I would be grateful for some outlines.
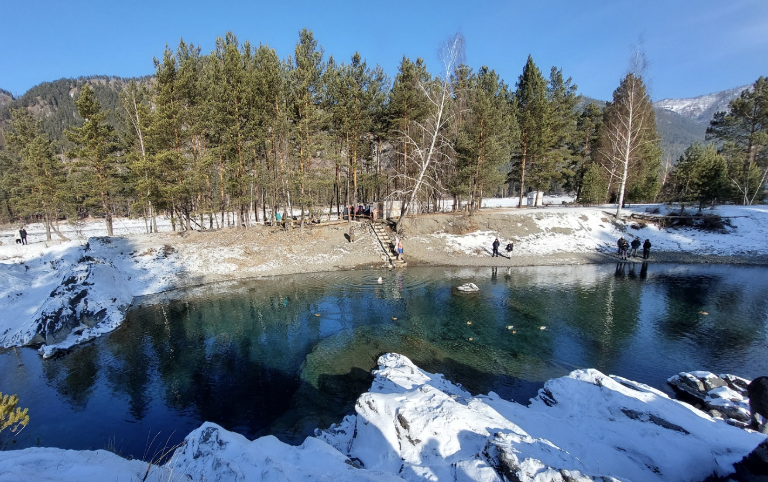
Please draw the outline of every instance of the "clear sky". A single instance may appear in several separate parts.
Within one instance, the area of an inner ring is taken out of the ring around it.
[[[393,78],[403,57],[424,58],[430,70],[437,71],[437,49],[443,41],[458,31],[466,38],[466,63],[474,69],[485,65],[497,71],[507,84],[514,86],[529,53],[546,76],[553,65],[572,78],[582,94],[607,101],[628,68],[634,47],[641,45],[650,64],[646,74],[652,99],[692,97],[752,83],[761,75],[768,76],[768,0],[527,0],[361,1],[153,0],[114,1],[79,0],[0,0],[0,87],[18,96],[41,82],[86,75],[140,76],[154,73],[153,57],[161,58],[166,44],[175,49],[180,39],[200,46],[205,54],[212,50],[216,39],[231,30],[241,42],[262,43],[274,48],[282,58],[292,53],[302,28],[310,29],[327,54],[344,63],[357,50],[370,65],[379,64]]]

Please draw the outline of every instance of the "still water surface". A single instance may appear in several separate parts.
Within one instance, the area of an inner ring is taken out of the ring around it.
[[[498,269],[417,268],[395,271],[353,271],[290,276],[182,290],[137,300],[121,329],[62,357],[44,361],[30,348],[0,351],[0,392],[18,394],[22,407],[29,407],[30,424],[19,436],[0,439],[7,449],[40,445],[77,449],[111,449],[125,456],[148,459],[164,446],[177,444],[203,421],[212,421],[252,438],[271,433],[288,442],[299,443],[316,427],[325,428],[353,411],[354,399],[369,387],[377,356],[389,351],[405,354],[425,370],[442,373],[474,393],[494,392],[525,404],[547,380],[578,368],[591,367],[648,384],[671,394],[665,379],[681,371],[706,370],[751,378],[768,374],[768,267],[638,264]],[[480,293],[459,293],[455,287],[468,281],[479,285]]]

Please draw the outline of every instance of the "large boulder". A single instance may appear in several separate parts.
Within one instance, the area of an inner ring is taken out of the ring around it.
[[[566,377],[550,380],[528,406],[502,399],[493,393],[483,396],[473,396],[440,376],[422,371],[402,355],[388,354],[380,357],[371,390],[359,398],[355,408],[356,414],[316,435],[367,469],[397,474],[407,480],[467,480],[533,482],[556,481],[678,481],[701,480],[712,474],[723,476],[733,471],[733,465],[752,450],[763,438],[758,434],[747,432],[717,420],[648,386],[618,377],[607,376],[595,370],[576,370]]]
[[[691,372],[682,372],[668,379],[669,383],[677,393],[683,395],[684,400],[689,397],[712,417],[725,420],[731,424],[743,428],[748,428],[750,420],[750,412],[747,388],[749,380],[732,375],[716,375],[707,371],[695,371]]]

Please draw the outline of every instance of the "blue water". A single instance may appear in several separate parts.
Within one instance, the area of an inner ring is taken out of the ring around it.
[[[30,425],[15,437],[3,432],[0,441],[6,449],[41,446],[81,449],[109,449],[128,457],[151,459],[161,448],[174,445],[204,421],[212,421],[252,438],[271,433],[288,442],[299,443],[317,427],[324,428],[352,412],[356,397],[370,386],[377,356],[388,351],[403,353],[427,371],[440,372],[474,393],[494,392],[525,404],[549,378],[563,376],[573,369],[589,367],[642,382],[672,394],[665,379],[681,371],[707,370],[750,378],[768,374],[768,267],[637,264],[495,269],[420,268],[392,271],[362,271],[308,274],[201,287],[137,300],[120,330],[55,359],[43,361],[33,348],[10,349],[0,353],[0,392],[19,395],[21,407],[29,407]],[[454,288],[469,281],[481,287],[478,293],[460,293]]]

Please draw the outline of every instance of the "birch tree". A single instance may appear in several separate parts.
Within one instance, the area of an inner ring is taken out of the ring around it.
[[[420,122],[415,122],[415,128],[411,134],[402,134],[410,151],[406,158],[406,162],[412,162],[416,168],[412,178],[407,171],[399,175],[407,177],[405,185],[413,187],[404,192],[406,199],[396,224],[396,230],[400,229],[403,218],[413,207],[420,192],[425,186],[430,185],[434,188],[439,188],[440,180],[435,176],[429,176],[435,163],[451,161],[452,144],[445,131],[451,119],[449,104],[452,98],[451,76],[456,66],[461,64],[464,51],[464,37],[457,33],[442,45],[440,51],[440,58],[443,64],[441,75],[428,84],[420,81],[420,88],[427,99],[429,114]]]
[[[616,168],[613,172],[619,182],[616,217],[620,216],[629,180],[631,175],[639,176],[652,169],[652,165],[660,163],[655,117],[651,102],[640,74],[641,70],[637,61],[633,70],[622,79],[619,86],[613,94],[613,100],[606,108],[604,116],[604,126],[601,150],[601,154]]]

